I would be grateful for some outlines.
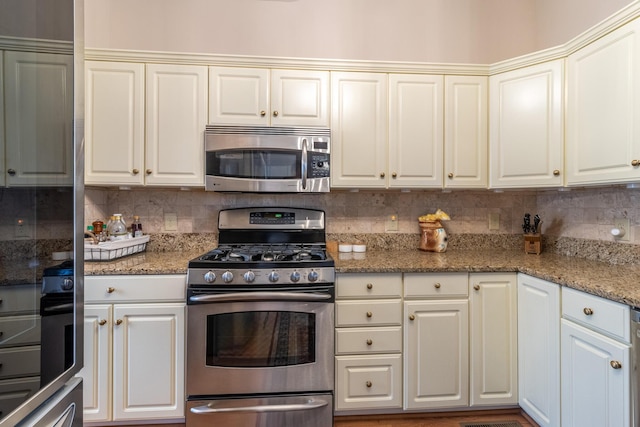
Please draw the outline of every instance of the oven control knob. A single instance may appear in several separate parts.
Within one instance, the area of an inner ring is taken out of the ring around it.
[[[225,282],[223,283],[228,283],[232,281],[233,279],[233,273],[228,270],[223,273],[222,274],[222,280]]]
[[[205,282],[209,283],[213,283],[215,281],[216,277],[215,273],[211,271],[208,271],[208,272],[204,274],[204,278]]]
[[[269,281],[273,282],[277,282],[279,279],[279,274],[275,271],[273,271],[269,273],[268,277]]]
[[[319,275],[318,272],[314,271],[310,271],[308,274],[308,279],[310,282],[314,282],[318,280],[319,279]]]
[[[255,279],[255,273],[251,271],[246,271],[243,276],[244,280],[248,283],[252,283]]]
[[[65,278],[62,282],[61,286],[63,290],[64,290],[68,291],[73,289],[73,285],[74,283],[72,278]]]
[[[301,278],[301,276],[299,272],[297,271],[293,271],[290,276],[290,280],[293,282],[298,282]]]

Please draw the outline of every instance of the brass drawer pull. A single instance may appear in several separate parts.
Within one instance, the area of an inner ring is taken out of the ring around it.
[[[98,323],[100,326],[104,326],[107,322],[108,321],[104,319],[101,319],[101,321],[100,319]]]
[[[477,291],[481,290],[480,289],[480,285],[477,284],[473,286],[473,289]]]
[[[413,321],[414,319],[415,321],[415,316],[416,315],[413,314],[409,315],[409,320]]]
[[[373,314],[371,311],[367,311],[369,312],[366,312],[366,316],[369,318],[371,318]]]
[[[373,284],[372,283],[368,283],[366,286],[368,290],[371,290],[373,288]]]
[[[366,383],[366,387],[369,388],[373,387],[372,386],[372,382],[371,381],[367,381]]]
[[[622,368],[622,364],[619,361],[613,360],[610,363],[611,367],[614,369],[620,369]]]
[[[441,285],[440,283],[435,283],[434,286],[436,289],[440,289]]]
[[[594,313],[593,310],[591,308],[586,307],[583,309],[583,313],[588,316],[594,315],[592,314]]]
[[[108,287],[107,289],[107,293],[113,293],[115,290],[116,289],[112,287]]]
[[[123,320],[121,319],[117,319],[116,321],[116,325],[121,325],[123,322]]]
[[[366,344],[370,346],[372,345],[372,341],[371,339],[367,339],[366,342]]]

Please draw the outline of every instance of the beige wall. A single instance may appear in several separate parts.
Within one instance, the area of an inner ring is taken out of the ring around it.
[[[488,64],[564,43],[629,3],[629,0],[342,0],[135,0],[91,0],[85,4],[86,47],[181,52],[310,58]]]

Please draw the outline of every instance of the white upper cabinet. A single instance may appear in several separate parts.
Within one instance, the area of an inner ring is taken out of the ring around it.
[[[434,75],[389,74],[389,127],[388,150],[388,187],[415,188],[442,187],[443,129],[443,75]]]
[[[91,185],[148,185],[171,186],[204,186],[204,131],[207,119],[207,67],[201,66],[129,63],[99,62],[86,61],[86,111],[87,117],[85,158],[86,162],[85,183]]]
[[[490,77],[490,119],[489,135],[490,157],[490,188],[558,187],[563,185],[563,80],[564,60],[560,59],[495,75]]]
[[[2,168],[6,168],[3,177],[7,186],[25,186],[42,185],[69,186],[73,185],[73,125],[68,118],[73,116],[73,56],[64,54],[6,51],[4,55],[4,119],[6,120],[4,129],[6,158]]]
[[[486,188],[488,183],[487,173],[488,165],[488,78],[483,76],[444,76],[444,100],[444,188]]]
[[[640,20],[635,20],[588,45],[568,57],[567,138],[567,185],[575,185],[618,183],[640,180]]]
[[[386,74],[379,73],[331,72],[332,159],[331,182],[332,187],[370,188],[386,188],[387,184],[388,98],[388,78]]]
[[[207,68],[203,66],[148,64],[146,68],[146,144],[145,177],[147,185],[169,185],[204,186],[204,132],[207,121]]]
[[[329,127],[329,105],[330,99],[329,72],[323,71],[250,68],[223,67],[211,66],[209,72],[209,124],[280,126],[310,126]]]
[[[86,115],[85,138],[85,183],[89,185],[142,185],[144,181],[143,167],[144,157],[144,73],[145,65],[140,63],[127,63],[92,61],[85,61],[85,68],[85,111]]]

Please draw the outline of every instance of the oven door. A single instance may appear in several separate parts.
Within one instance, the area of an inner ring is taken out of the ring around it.
[[[230,394],[247,394],[332,391],[334,383],[334,302],[308,302],[297,300],[282,300],[275,292],[272,300],[263,295],[259,301],[238,301],[192,304],[188,305],[187,350],[187,395],[192,396],[204,396]],[[248,293],[245,298],[253,299],[252,294]],[[303,293],[298,299],[308,297]],[[307,295],[311,300],[316,295]]]

